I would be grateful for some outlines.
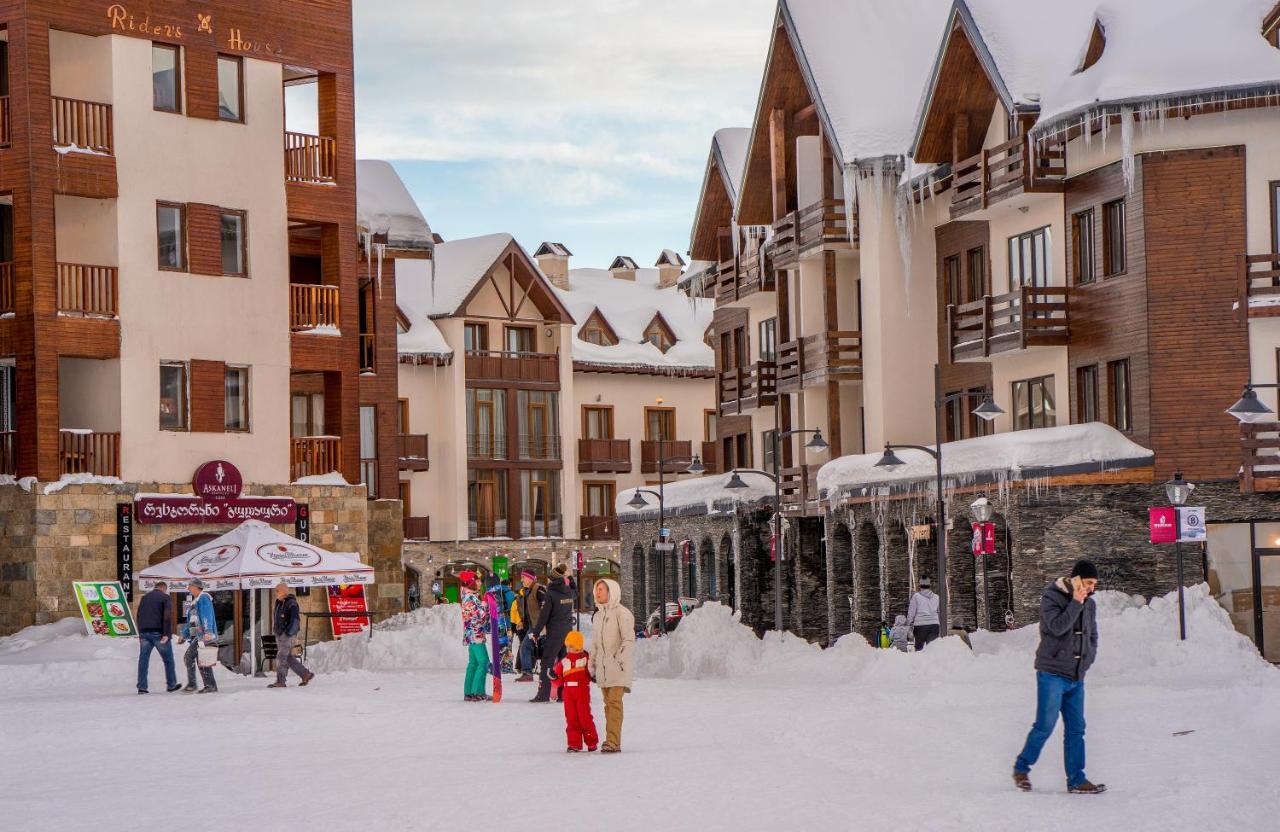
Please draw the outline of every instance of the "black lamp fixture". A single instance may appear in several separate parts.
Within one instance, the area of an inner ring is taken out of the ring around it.
[[[1241,398],[1225,411],[1242,423],[1249,424],[1265,421],[1274,412],[1259,399],[1255,390],[1251,386],[1245,388]]]
[[[815,429],[813,438],[805,445],[805,449],[810,451],[817,452],[824,451],[829,448],[829,444],[822,438],[820,429]]]
[[[739,474],[737,470],[734,470],[729,480],[724,487],[727,489],[734,490],[746,489],[748,486]]]
[[[905,466],[907,463],[897,456],[890,445],[886,443],[884,453],[880,460],[875,463],[875,467],[884,468],[891,471]]]
[[[703,474],[706,470],[698,455],[694,455],[692,462],[686,470],[686,473],[697,475]]]
[[[972,414],[987,422],[991,422],[998,416],[1002,415],[1006,412],[996,404],[989,396],[985,401],[972,411]]]
[[[647,501],[642,494],[637,491],[627,504],[631,508],[637,510],[643,509],[648,505]]]

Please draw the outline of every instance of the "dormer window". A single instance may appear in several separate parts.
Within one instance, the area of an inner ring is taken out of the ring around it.
[[[659,313],[654,318],[646,328],[643,337],[643,341],[652,344],[665,354],[674,344],[676,339],[672,330]]]
[[[612,346],[618,344],[618,338],[601,313],[597,308],[592,313],[580,329],[578,335],[579,339],[587,343],[603,346]]]
[[[1280,4],[1277,4],[1268,14],[1263,20],[1262,29],[1262,34],[1269,44],[1276,48],[1280,48]]]
[[[1101,58],[1106,44],[1105,29],[1101,22],[1095,19],[1094,23],[1084,56],[1074,74],[1078,74],[1090,68]]]

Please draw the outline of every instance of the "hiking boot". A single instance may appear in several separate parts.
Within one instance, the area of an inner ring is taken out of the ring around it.
[[[514,682],[521,683],[533,682],[533,677],[530,673],[525,673],[518,677]]]
[[[284,688],[288,685],[284,682],[279,681],[271,683],[266,687],[271,688]]]
[[[1107,788],[1105,784],[1094,784],[1087,780],[1073,787],[1069,787],[1069,793],[1074,794],[1100,794],[1106,792]]]
[[[190,683],[182,688],[183,692],[193,692],[197,690],[195,683]]]
[[[621,748],[612,744],[607,742],[600,747],[600,753],[620,753]]]
[[[1013,782],[1018,789],[1022,791],[1028,792],[1032,790],[1032,786],[1027,773],[1014,771],[1012,775]]]
[[[137,692],[140,695],[148,694],[149,692],[148,690],[144,689],[138,689]]]
[[[306,686],[314,678],[315,674],[309,671],[303,676],[300,686]]]

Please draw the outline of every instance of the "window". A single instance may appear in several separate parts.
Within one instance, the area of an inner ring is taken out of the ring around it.
[[[1099,421],[1099,405],[1098,368],[1095,364],[1077,368],[1077,423],[1085,423]]]
[[[0,433],[8,433],[15,430],[15,408],[16,374],[14,365],[8,364],[0,364]],[[11,446],[0,445],[0,454],[8,453],[12,454],[13,450]]]
[[[777,361],[777,318],[772,318],[761,321],[758,326],[760,361],[773,362]]]
[[[584,506],[586,515],[592,517],[611,517],[615,515],[615,484],[611,482],[586,482],[584,486]]]
[[[674,408],[655,408],[651,407],[645,409],[645,439],[649,441],[655,441],[659,440],[670,441],[675,439],[675,421],[676,412]]]
[[[506,442],[505,391],[501,389],[468,388],[466,392],[468,453],[472,457],[494,459],[506,459]]]
[[[359,441],[361,472],[362,480],[366,486],[367,494],[370,499],[377,498],[377,451],[376,406],[360,406],[359,411]]]
[[[521,518],[520,525],[521,537],[561,537],[559,478],[559,472],[554,470],[524,470],[520,472],[521,492]]]
[[[969,437],[979,437],[991,434],[994,429],[994,424],[974,414],[973,411],[991,396],[990,390],[985,387],[969,389],[965,407],[968,415]]]
[[[945,404],[943,418],[944,441],[955,441],[966,438],[980,437],[989,434],[992,428],[990,423],[975,415],[973,411],[990,396],[988,389],[979,387],[946,394],[948,398],[953,395],[958,397]]]
[[[1014,430],[1034,428],[1052,427],[1056,425],[1053,376],[1046,376],[1037,378],[1013,382]]]
[[[558,406],[558,393],[547,391],[535,391],[519,390],[517,394],[521,459],[546,459],[551,460],[560,458],[560,444]]]
[[[1042,287],[1050,284],[1052,276],[1052,244],[1050,230],[1048,226],[1008,238],[1009,270],[1009,283],[1011,291],[1023,286]]]
[[[1280,181],[1270,182],[1271,208],[1271,252],[1280,252]],[[1276,31],[1280,31],[1279,27]]]
[[[1125,232],[1125,203],[1123,199],[1107,203],[1103,207],[1104,276],[1109,276],[1123,273],[1126,269]]]
[[[985,247],[980,246],[966,251],[967,279],[967,292],[966,302],[971,303],[982,299],[988,292],[987,284]]]
[[[961,274],[961,260],[959,255],[952,255],[944,258],[943,265],[944,290],[948,305],[960,305],[964,302],[962,294],[963,286]]]
[[[247,249],[245,213],[241,211],[223,211],[220,215],[221,255],[222,271],[223,275],[242,276],[247,275]]]
[[[324,397],[322,393],[294,393],[291,398],[291,436],[296,437],[321,436],[325,435],[324,408]]]
[[[1074,282],[1079,285],[1093,283],[1095,275],[1094,213],[1091,208],[1072,215],[1073,253],[1072,269]]]
[[[535,353],[535,330],[530,327],[516,327],[508,326],[505,331],[506,339],[506,351],[514,353]]]
[[[160,429],[183,431],[188,430],[188,401],[187,369],[185,363],[177,362],[168,362],[160,364],[160,394],[159,407]]]
[[[579,337],[583,342],[604,346],[609,346],[613,344],[609,338],[607,332],[597,323],[593,321],[584,326],[580,331]]]
[[[751,446],[751,435],[748,433],[739,433],[732,440],[732,449],[733,453],[734,467],[749,467],[752,465]]]
[[[505,472],[493,470],[479,470],[473,469],[468,471],[468,511],[469,537],[479,537],[507,536],[508,526],[506,517],[507,497],[507,480]]]
[[[157,208],[158,267],[163,270],[186,271],[186,210],[184,205],[159,202]]]
[[[226,431],[246,432],[250,429],[249,408],[249,367],[226,366],[224,373],[224,427]]]
[[[219,104],[219,118],[227,121],[244,122],[244,93],[242,72],[243,68],[242,59],[234,56],[219,55],[217,59],[218,92]]]
[[[964,438],[964,428],[965,422],[963,414],[964,396],[947,402],[944,408],[944,441],[950,442]],[[959,391],[955,393],[949,393],[945,396],[956,395]]]
[[[717,434],[717,411],[713,409],[706,409],[704,412],[704,442],[711,442],[715,441]]]
[[[468,352],[483,352],[488,350],[488,325],[481,323],[466,323],[464,327],[464,349]]]
[[[410,425],[409,414],[409,400],[405,398],[399,398],[397,409],[397,433],[403,435],[407,433]]]
[[[1129,359],[1108,362],[1108,386],[1110,423],[1118,430],[1127,432],[1133,430],[1131,404]]]
[[[777,432],[775,429],[762,432],[761,436],[762,462],[764,470],[768,471],[772,471],[775,463],[776,436]]]
[[[604,406],[596,407],[590,406],[583,406],[583,438],[590,439],[614,439],[613,407]]]
[[[671,348],[674,342],[674,335],[659,315],[655,317],[644,331],[642,340],[653,345],[664,353]]]
[[[161,111],[175,113],[182,113],[181,55],[179,47],[166,44],[152,43],[153,76],[153,109]]]

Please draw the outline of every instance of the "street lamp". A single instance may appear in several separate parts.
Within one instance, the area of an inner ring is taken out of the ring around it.
[[[1179,613],[1180,639],[1186,641],[1185,603],[1184,598],[1184,563],[1180,544],[1181,532],[1181,509],[1195,489],[1195,485],[1185,481],[1181,471],[1175,471],[1173,479],[1165,483],[1166,495],[1175,508],[1175,553],[1177,565],[1177,574]]]
[[[943,494],[941,420],[942,412],[946,405],[969,396],[968,392],[958,392],[943,396],[941,392],[940,366],[935,364],[934,372],[935,392],[935,444],[933,448],[921,445],[885,443],[885,452],[875,466],[892,471],[907,464],[893,453],[898,449],[912,449],[928,453],[935,461],[937,510],[936,515],[936,536],[940,632],[947,632],[948,591],[946,565],[946,543],[945,538],[946,508]],[[988,395],[982,403],[971,413],[989,423],[1005,412]]]
[[[981,497],[970,504],[970,511],[975,521],[980,524],[984,524],[990,521],[994,512],[992,505],[986,497]],[[991,617],[988,572],[988,559],[984,549],[982,555],[983,571],[982,569],[984,605],[987,622],[986,630],[991,628]]]
[[[643,495],[649,494],[658,498],[658,544],[654,547],[658,554],[657,563],[657,580],[659,588],[659,630],[661,634],[666,635],[666,593],[665,572],[666,546],[674,546],[668,542],[664,533],[664,517],[665,469],[668,464],[683,461],[679,458],[668,459],[662,455],[664,439],[657,439],[657,464],[659,476],[658,491],[637,487],[627,506],[638,511],[649,505]],[[694,455],[691,463],[683,472],[699,475],[706,470],[698,455]],[[677,589],[675,601],[679,605]]]
[[[1280,386],[1276,384],[1249,384],[1245,388],[1241,397],[1226,412],[1243,424],[1252,424],[1266,420],[1274,412],[1258,398],[1255,388],[1261,387],[1268,388],[1275,388]]]

